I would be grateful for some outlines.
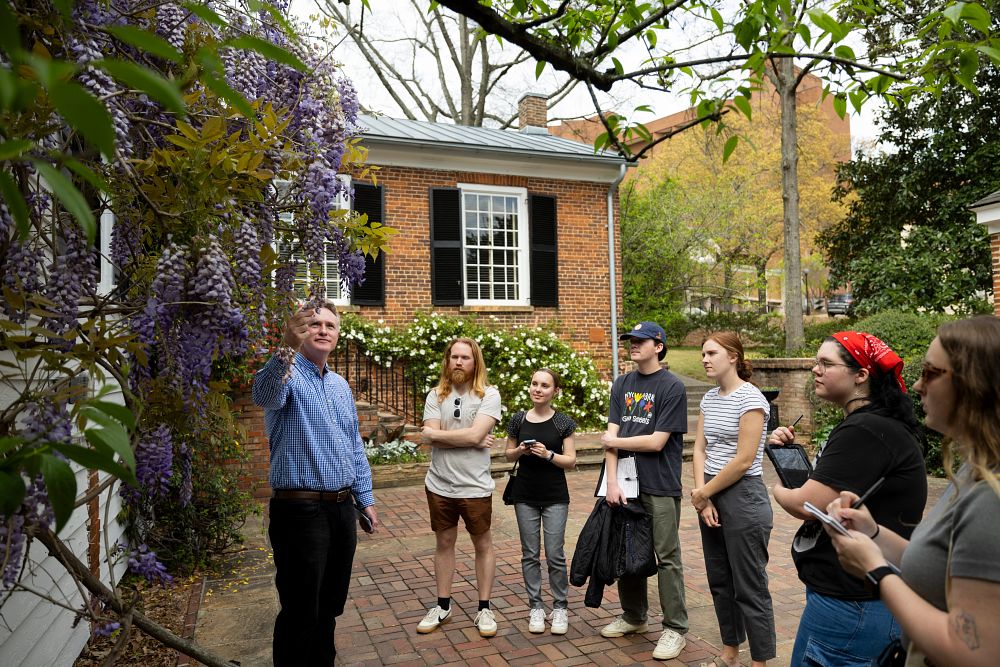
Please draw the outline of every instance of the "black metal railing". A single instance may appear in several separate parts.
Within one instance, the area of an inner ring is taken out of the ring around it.
[[[328,361],[333,370],[345,378],[352,389],[356,400],[366,401],[380,409],[401,417],[406,424],[418,425],[422,422],[423,402],[420,384],[413,371],[403,362],[394,360],[387,366],[366,355],[364,347],[354,341],[342,341]]]

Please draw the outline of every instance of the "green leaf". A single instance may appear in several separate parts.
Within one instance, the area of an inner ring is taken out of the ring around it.
[[[12,158],[18,157],[34,146],[34,142],[26,139],[16,139],[0,143],[0,160],[8,160]]]
[[[834,50],[834,55],[845,60],[856,61],[856,57],[854,51],[850,46],[846,45],[837,45]]]
[[[747,97],[743,96],[735,96],[733,100],[734,105],[741,111],[748,120],[752,120],[752,110],[751,105]]]
[[[967,49],[961,52],[959,56],[959,67],[962,75],[960,79],[968,80],[970,84],[974,83],[974,79],[979,67],[979,55],[975,50]],[[976,90],[974,86],[969,90]]]
[[[729,158],[736,148],[738,144],[739,139],[738,135],[732,135],[726,142],[724,146],[723,153],[723,163],[727,162]]]
[[[183,63],[183,54],[168,42],[154,33],[129,25],[108,26],[109,32],[122,41],[166,60],[179,64]]]
[[[945,8],[942,13],[946,19],[956,26],[959,24],[963,10],[966,4],[965,2],[958,2]]]
[[[1000,66],[1000,49],[994,47],[982,45],[977,45],[976,49],[991,59],[994,64]]]
[[[128,428],[134,428],[135,424],[135,418],[132,412],[126,406],[116,403],[105,401],[92,400],[88,404],[88,406],[105,413],[124,425]]]
[[[53,192],[63,205],[76,219],[87,238],[89,243],[93,244],[96,233],[96,222],[92,212],[85,198],[70,180],[50,164],[41,160],[31,160],[36,168]]]
[[[96,189],[106,193],[110,193],[109,187],[102,177],[85,165],[72,157],[67,157],[64,164],[75,173]]]
[[[254,118],[254,113],[252,108],[248,101],[243,96],[228,85],[225,80],[205,70],[202,75],[201,79],[206,86],[222,99],[240,111],[246,118]]]
[[[187,2],[183,4],[184,8],[196,15],[207,23],[213,24],[219,27],[227,27],[226,21],[218,14],[204,5],[196,2]]]
[[[305,72],[308,68],[298,57],[285,49],[263,39],[250,35],[244,35],[236,39],[227,41],[226,44],[233,47],[255,51],[270,60],[287,65],[299,71]]]
[[[619,76],[624,73],[624,67],[617,57],[612,57],[612,61],[614,65],[616,71]]]
[[[111,159],[114,155],[115,134],[112,118],[104,105],[77,83],[53,79],[47,84],[49,96],[55,107],[67,122],[97,147],[106,158]]]
[[[171,111],[183,117],[186,113],[186,107],[180,91],[176,83],[168,80],[150,69],[131,63],[119,60],[106,59],[96,61],[92,64],[104,70],[128,87],[142,91],[165,106]]]
[[[987,10],[977,3],[960,3],[964,5],[961,11],[961,18],[970,26],[985,35],[989,35],[991,26],[991,18]]]
[[[0,469],[0,513],[9,516],[16,512],[22,502],[25,495],[25,486],[24,479],[18,471]]]
[[[47,495],[53,510],[56,524],[55,531],[61,530],[72,513],[76,494],[76,478],[68,463],[49,454],[43,454],[40,458],[40,468],[45,482]]]
[[[721,32],[724,30],[724,21],[722,15],[713,7],[709,8],[711,15],[712,19],[717,29]]]
[[[108,449],[94,449],[63,443],[50,443],[51,447],[71,460],[89,469],[102,470],[133,486],[139,486],[134,472],[117,463]]]
[[[832,101],[833,107],[839,118],[844,119],[846,115],[846,110],[847,99],[842,95],[835,95]]]
[[[29,211],[26,203],[14,180],[8,172],[0,170],[0,191],[8,208],[15,221],[20,240],[26,239],[30,228]]]
[[[539,60],[536,64],[535,73],[536,79],[540,78],[540,77],[544,70],[547,64],[547,62],[543,60]]]
[[[120,456],[125,465],[131,469],[135,469],[135,459],[128,433],[121,423],[102,410],[87,406],[80,410],[80,415],[104,427],[100,429],[89,428],[84,431],[89,441],[92,435]]]

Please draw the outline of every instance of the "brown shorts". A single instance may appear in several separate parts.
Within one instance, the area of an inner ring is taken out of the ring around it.
[[[429,509],[432,530],[437,533],[457,526],[459,517],[463,519],[466,528],[470,535],[476,536],[484,533],[491,529],[492,505],[492,495],[480,498],[452,498],[435,494],[425,487]]]

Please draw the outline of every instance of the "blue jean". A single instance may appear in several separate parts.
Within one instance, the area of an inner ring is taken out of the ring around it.
[[[878,656],[891,641],[900,635],[900,628],[885,605],[880,600],[862,601],[843,600],[820,594],[807,588],[807,600],[805,609],[801,617],[790,663],[794,666],[802,665],[826,667],[874,667]]]
[[[567,609],[568,581],[564,544],[565,531],[568,514],[568,504],[564,503],[544,506],[536,506],[524,503],[516,503],[514,507],[519,530],[522,549],[522,568],[530,609],[540,609],[544,607],[541,595],[540,530],[544,538],[544,545],[551,592],[554,600],[553,608]]]

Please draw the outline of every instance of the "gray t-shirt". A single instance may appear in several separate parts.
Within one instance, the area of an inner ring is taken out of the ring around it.
[[[653,495],[679,497],[682,491],[680,478],[683,444],[683,435],[687,430],[687,412],[686,391],[682,382],[668,370],[660,369],[646,376],[636,370],[620,376],[613,383],[608,422],[619,425],[618,436],[625,437],[647,435],[657,432],[670,432],[667,442],[662,451],[635,453],[640,492]]]
[[[426,487],[433,493],[450,498],[475,498],[491,496],[495,486],[490,471],[490,458],[491,450],[474,447],[448,448],[432,447],[431,462],[425,480]],[[473,392],[458,394],[453,391],[439,403],[436,389],[432,389],[426,397],[423,420],[438,419],[442,430],[456,430],[470,427],[480,413],[499,421],[501,414],[501,400],[499,392],[493,386],[487,387],[482,399]],[[454,417],[457,409],[460,416]]]
[[[1000,582],[1000,531],[997,527],[997,519],[1000,515],[1000,499],[987,482],[972,483],[967,465],[961,468],[956,476],[959,491],[956,499],[955,484],[950,485],[943,496],[915,530],[902,558],[901,567],[903,580],[924,599],[942,611],[947,610],[946,589],[949,567],[951,576]],[[949,542],[952,546],[949,565]]]

